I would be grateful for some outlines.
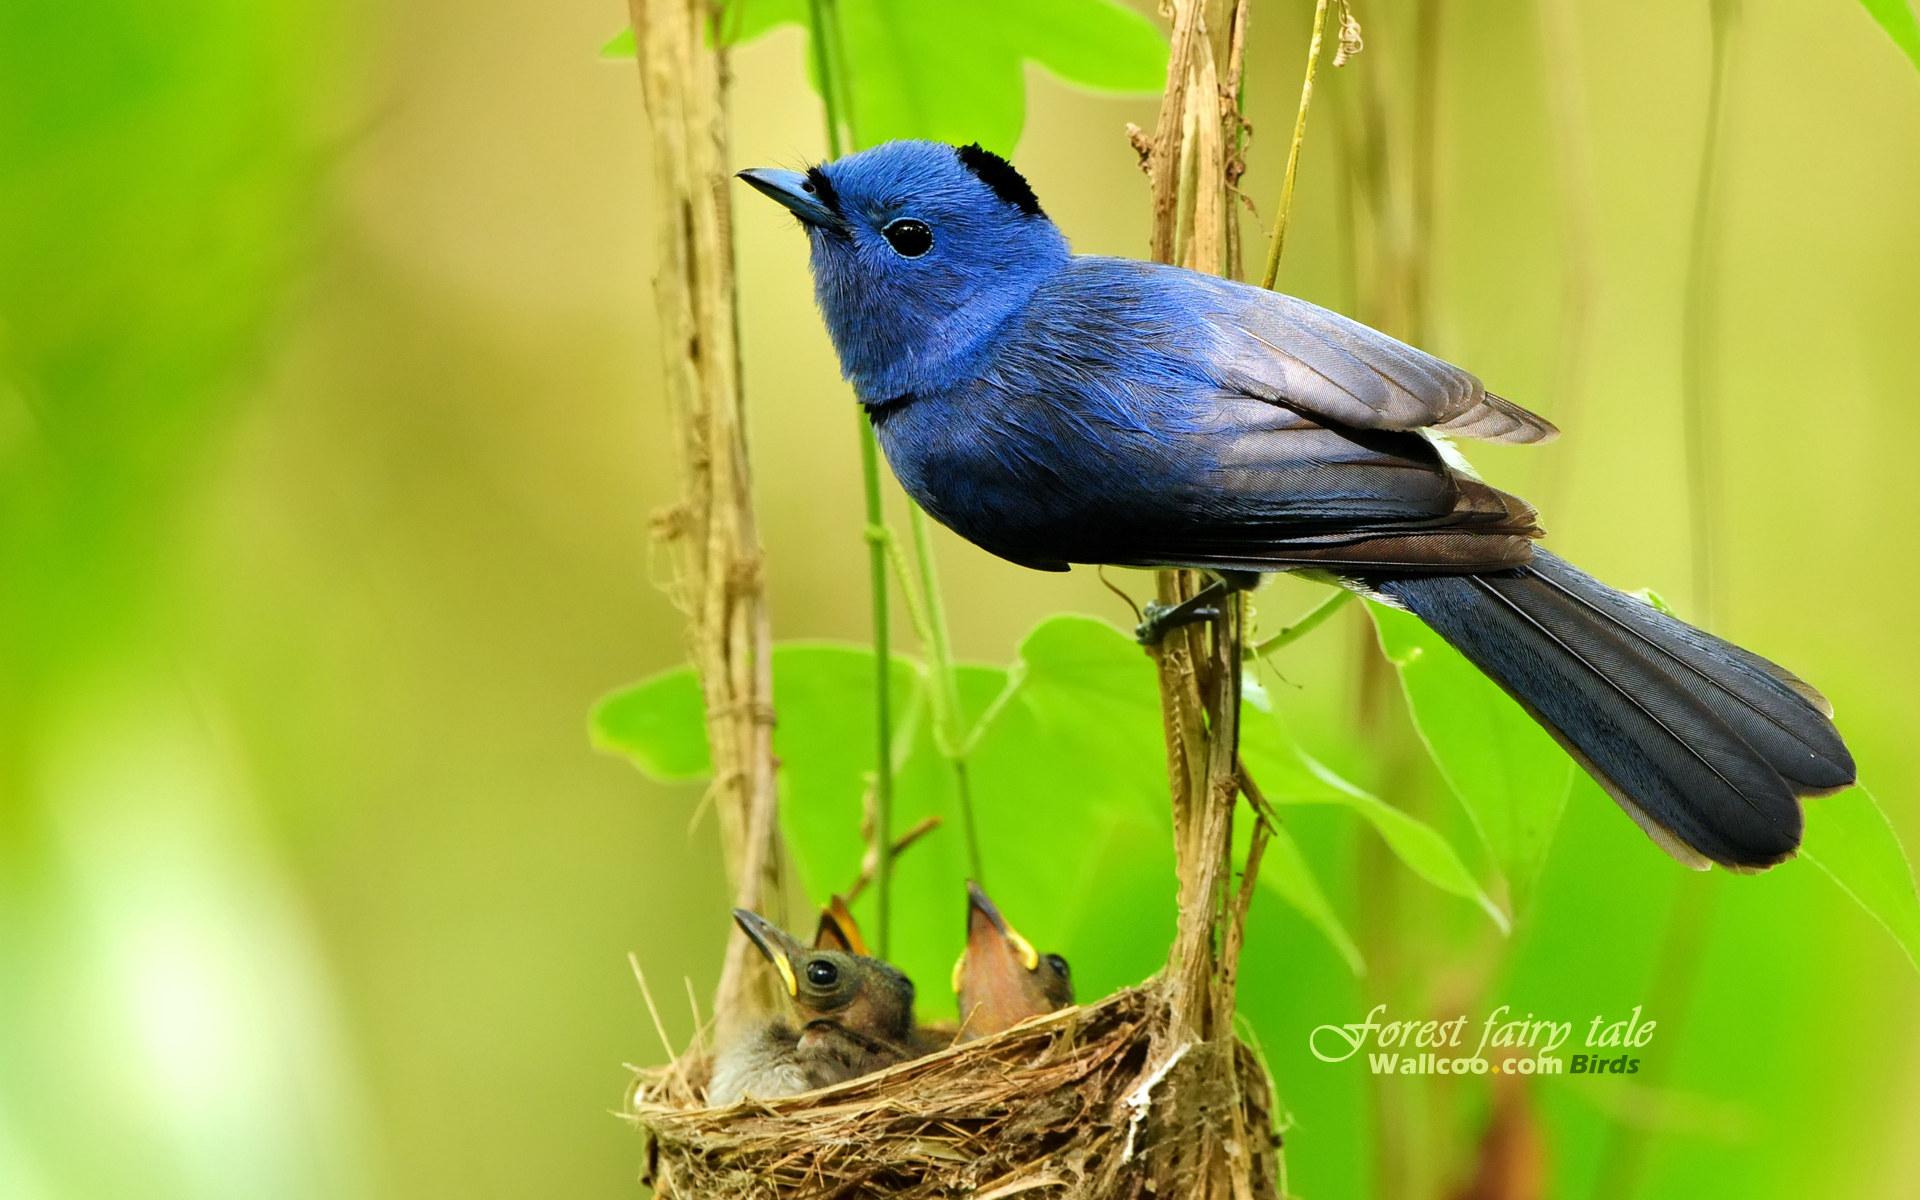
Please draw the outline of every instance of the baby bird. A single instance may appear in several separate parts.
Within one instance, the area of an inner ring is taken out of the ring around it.
[[[821,910],[814,940],[814,949],[838,950],[855,955],[871,957],[862,933],[845,899],[836,893]],[[909,1039],[905,1058],[915,1058],[949,1048],[954,1044],[957,1028],[952,1023],[916,1025]]]
[[[815,949],[838,951],[864,957],[871,957],[860,929],[843,896],[836,894],[831,897],[828,905],[822,907],[813,944]]]
[[[955,968],[953,981],[961,1020],[958,1042],[996,1034],[1024,1020],[1073,1004],[1074,996],[1068,964],[1059,954],[1040,955],[1004,918],[981,888],[970,880],[967,945]]]
[[[753,912],[735,908],[733,917],[779,973],[789,1000],[790,1016],[766,1019],[744,1031],[718,1052],[708,1090],[708,1103],[718,1108],[747,1098],[772,1099],[824,1087],[887,1067],[914,1055],[913,986],[906,976],[887,963],[845,951],[809,948]]]

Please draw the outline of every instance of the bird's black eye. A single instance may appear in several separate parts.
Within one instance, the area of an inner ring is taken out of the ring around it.
[[[1046,954],[1043,959],[1056,976],[1065,979],[1069,974],[1069,968],[1065,959],[1060,954]]]
[[[909,217],[891,221],[882,231],[884,236],[896,253],[909,258],[922,257],[933,245],[932,230],[923,222]]]
[[[822,959],[817,959],[808,963],[806,967],[807,980],[812,985],[819,988],[829,988],[837,982],[839,975],[838,969],[832,962]]]

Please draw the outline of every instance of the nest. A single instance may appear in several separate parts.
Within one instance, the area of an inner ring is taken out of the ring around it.
[[[1169,1037],[1168,1005],[1157,988],[1124,990],[1095,1005],[1064,1009],[996,1035],[803,1096],[713,1109],[702,1106],[706,1061],[691,1054],[671,1066],[638,1073],[626,1113],[647,1137],[644,1178],[662,1200],[759,1200],[770,1197],[1073,1197],[1186,1197],[1215,1191],[1256,1200],[1273,1200],[1278,1145],[1268,1078],[1256,1055],[1240,1041],[1174,1043]]]

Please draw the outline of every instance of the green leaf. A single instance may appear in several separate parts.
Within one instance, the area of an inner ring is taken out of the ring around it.
[[[1037,911],[1049,922],[1028,935],[1041,945],[1051,930],[1078,953],[1105,946],[1088,965],[1110,983],[1128,982],[1153,969],[1165,943],[1146,945],[1114,921],[1116,898],[1124,893],[1138,920],[1171,926],[1173,889],[1164,752],[1157,687],[1151,661],[1125,633],[1092,618],[1062,615],[1039,624],[1023,641],[1017,661],[975,740],[976,799],[991,877],[987,885],[1018,924]],[[1298,750],[1275,719],[1250,704],[1242,750],[1276,804],[1338,804],[1366,820],[1415,874],[1452,894],[1473,900],[1504,926],[1505,918],[1440,833],[1346,782]],[[1362,969],[1358,950],[1291,838],[1282,834],[1261,877],[1271,891],[1297,909],[1353,969]]]
[[[1053,777],[1062,789],[1085,790],[1072,784],[1092,768],[1111,778],[1109,797],[1124,795],[1156,818],[1167,818],[1165,763],[1157,684],[1152,661],[1130,637],[1107,623],[1088,617],[1068,615],[1043,620],[1021,643],[1011,704],[1003,706],[996,721],[1004,728],[1013,713],[1026,717],[1034,743],[1032,769]]]
[[[1026,638],[1013,667],[962,665],[956,671],[963,717],[978,724],[969,744],[967,775],[985,859],[985,883],[1005,913],[1037,946],[1070,954],[1084,996],[1140,979],[1160,965],[1172,927],[1173,879],[1155,685],[1150,661],[1123,634],[1096,621],[1068,616],[1045,622]],[[775,655],[777,745],[782,757],[782,823],[804,887],[816,898],[846,887],[858,871],[865,747],[871,743],[870,658],[862,651],[843,662],[795,659],[782,646]],[[951,1011],[943,988],[959,946],[968,864],[955,771],[935,749],[919,679],[905,680],[894,792],[894,827],[902,831],[927,816],[940,816],[944,827],[903,856],[893,873],[891,959],[921,985],[921,1014],[931,1020]],[[875,935],[876,895],[870,887],[853,906],[870,937]]]
[[[1365,962],[1360,950],[1336,913],[1307,861],[1294,840],[1283,828],[1274,827],[1257,883],[1282,899],[1298,912],[1325,937],[1356,976],[1365,974]]]
[[[782,653],[775,650],[776,751],[780,759],[780,822],[806,894],[818,901],[848,888],[858,875],[865,848],[862,830],[874,763],[873,657],[870,647],[835,647],[837,656],[807,656],[781,672]],[[947,826],[900,858],[893,874],[892,957],[911,974],[918,964],[900,952],[916,935],[911,916],[925,890],[914,885],[933,874],[948,876],[948,850],[958,845],[959,829],[932,741],[921,678],[914,664],[896,658],[892,692],[894,699],[892,831],[896,836],[927,815],[939,815]],[[877,937],[877,913],[871,888],[854,911]]]
[[[1157,93],[1165,87],[1169,48],[1158,27],[1142,13],[1107,0],[995,0],[980,7],[991,14],[992,23],[1007,31],[1008,47],[1069,83],[1096,90],[1126,93]]]
[[[1867,11],[1915,65],[1920,69],[1920,22],[1908,0],[1860,0]]]
[[[1274,805],[1331,805],[1341,807],[1367,822],[1410,871],[1442,891],[1470,900],[1484,910],[1504,934],[1510,929],[1507,915],[1485,891],[1445,837],[1433,827],[1351,783],[1298,747],[1277,721],[1263,713],[1243,713],[1242,753],[1255,780]]]
[[[772,661],[781,826],[807,892],[817,900],[847,888],[857,876],[865,849],[862,827],[875,758],[873,653],[867,646],[799,642],[776,645]],[[699,683],[691,667],[682,667],[615,692],[595,706],[590,724],[594,746],[624,756],[649,777],[667,783],[707,778],[711,772]],[[950,825],[955,819],[944,766],[932,750],[920,665],[898,656],[892,662],[894,830],[901,833],[925,815],[938,815]],[[902,932],[901,915],[921,902],[907,884],[916,870],[945,881],[949,892],[957,891],[961,867],[945,862],[938,835],[917,846],[897,870],[896,933]],[[1004,686],[1006,671],[968,666],[958,674],[963,705],[981,706]]]
[[[968,762],[986,867],[984,884],[1011,920],[1041,949],[1068,954],[1082,996],[1143,979],[1162,963],[1173,926],[1175,886],[1157,686],[1151,661],[1127,635],[1100,621],[1076,615],[1046,619],[1024,638],[1006,684],[974,739]],[[957,889],[941,909],[950,965]]]
[[[630,26],[615,35],[602,45],[599,51],[599,57],[608,60],[630,60],[637,54],[636,38],[633,30]]]
[[[1167,50],[1157,31],[1136,13],[1108,0],[995,0],[967,5],[923,3],[919,0],[844,0],[839,4],[849,88],[849,123],[862,147],[897,138],[922,138],[959,143],[976,141],[1002,153],[1011,153],[1024,122],[1023,61],[1037,61],[1079,86],[1113,91],[1154,92],[1163,88]]]
[[[1920,968],[1920,901],[1908,856],[1880,806],[1866,789],[1858,787],[1840,795],[1810,799],[1805,805],[1805,830],[1801,855],[1816,865],[1890,932],[1916,966]]]
[[[1413,615],[1369,601],[1381,649],[1396,668],[1415,725],[1447,783],[1460,800],[1513,891],[1515,904],[1530,891],[1552,840],[1568,796],[1575,765],[1548,733],[1502,690]]]
[[[624,756],[646,776],[660,782],[684,782],[708,777],[711,772],[699,682],[691,667],[680,667],[611,693],[595,704],[590,717],[590,739],[594,748]]]
[[[1657,611],[1666,615],[1679,617],[1678,610],[1659,592],[1650,587],[1643,587],[1627,593],[1652,607]]]
[[[851,788],[857,791],[874,762],[872,650],[846,644],[795,642],[778,645],[773,652],[774,704],[780,718],[773,737],[784,789],[797,791],[804,798],[821,789]],[[699,682],[691,667],[681,667],[613,692],[595,705],[589,722],[593,746],[626,757],[647,776],[665,783],[707,778],[711,772]],[[903,758],[920,718],[919,665],[897,656],[893,663],[896,762]]]
[[[1010,154],[1024,122],[1024,62],[1036,63],[1070,84],[1099,91],[1153,94],[1164,87],[1168,50],[1162,34],[1150,19],[1114,0],[982,0],[966,5],[904,0],[836,0],[850,108],[847,118],[861,147],[899,138],[922,138],[959,143],[975,142]],[[780,24],[810,25],[805,0],[752,0],[729,8],[723,35],[729,44],[747,41]],[[635,53],[631,30],[615,36],[601,50],[602,57],[626,59]],[[820,90],[809,53],[809,81]]]

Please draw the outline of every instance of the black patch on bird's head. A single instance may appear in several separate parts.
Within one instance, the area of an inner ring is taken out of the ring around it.
[[[837,216],[843,216],[839,198],[832,182],[820,165],[814,165],[809,167],[805,173],[806,181],[815,196],[824,207]]]
[[[1030,216],[1043,216],[1042,210],[1036,195],[1026,180],[1007,160],[975,143],[955,148],[960,163],[988,186],[1000,199]]]

